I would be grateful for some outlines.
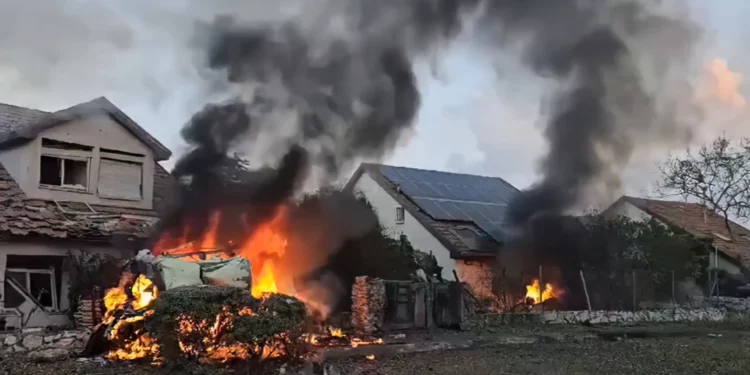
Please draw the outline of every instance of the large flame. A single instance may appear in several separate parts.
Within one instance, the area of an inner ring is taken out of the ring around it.
[[[558,294],[555,290],[552,284],[546,282],[544,291],[542,291],[539,281],[540,280],[534,279],[531,285],[527,285],[526,300],[533,300],[533,303],[536,304],[546,301],[553,298],[558,298]]]
[[[234,254],[239,255],[249,260],[252,268],[252,295],[258,298],[267,293],[280,293],[295,296],[296,292],[294,288],[293,276],[289,271],[284,269],[283,259],[286,254],[288,240],[284,230],[287,211],[286,206],[280,206],[270,220],[255,227],[248,238],[234,241],[240,246],[232,250]],[[227,253],[220,251],[222,246],[219,242],[218,233],[223,218],[220,212],[216,211],[211,216],[205,231],[201,235],[199,239],[193,242],[188,242],[184,235],[178,239],[179,243],[170,242],[170,238],[167,234],[159,240],[153,250],[154,254],[166,254],[179,257],[184,260],[195,261],[202,259],[197,254],[203,254],[207,256],[228,257]],[[187,227],[183,233],[189,232]]]

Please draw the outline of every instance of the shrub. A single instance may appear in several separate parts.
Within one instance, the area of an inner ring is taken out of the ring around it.
[[[198,360],[204,362],[223,362],[238,360],[260,361],[270,355],[293,351],[301,333],[301,328],[305,315],[305,306],[293,297],[281,295],[269,295],[259,299],[253,298],[249,290],[225,286],[194,286],[177,288],[163,292],[153,305],[154,315],[149,319],[148,330],[161,344],[161,356],[168,361],[185,358]]]

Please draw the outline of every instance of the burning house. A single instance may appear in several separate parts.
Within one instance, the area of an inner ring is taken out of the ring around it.
[[[170,175],[157,163],[170,157],[171,152],[104,97],[55,112],[47,112],[0,103],[0,233],[0,320],[4,328],[39,327],[70,324],[66,312],[70,307],[68,295],[70,280],[63,264],[69,252],[96,252],[118,257],[130,257],[142,246],[166,201],[172,184]]]

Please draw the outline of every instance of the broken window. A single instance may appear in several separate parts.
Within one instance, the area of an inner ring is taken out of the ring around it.
[[[143,163],[102,158],[100,164],[98,187],[97,187],[99,196],[107,198],[131,200],[138,200],[142,199],[143,193]]]
[[[59,294],[61,279],[61,269],[64,257],[56,256],[30,256],[8,255],[5,277],[5,294],[4,299],[5,307],[11,308],[20,306],[26,298],[23,294],[16,290],[8,281],[12,279],[27,294],[34,298],[45,308],[51,310],[59,310]]]
[[[46,308],[56,310],[57,308],[56,287],[54,283],[54,269],[43,270],[15,269],[6,269],[6,279],[11,278],[17,282],[24,290],[38,301]]]
[[[7,279],[12,279],[18,281],[24,278],[17,274],[16,275],[10,274],[6,271],[6,278],[4,284],[4,308],[17,308],[23,303],[25,299],[23,295],[15,289]]]
[[[42,155],[40,165],[40,185],[55,186],[79,190],[86,190],[88,185],[89,158],[73,158]]]

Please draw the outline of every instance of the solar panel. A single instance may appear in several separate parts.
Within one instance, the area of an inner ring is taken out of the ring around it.
[[[456,220],[447,213],[444,209],[440,207],[438,202],[432,199],[422,198],[413,199],[416,204],[430,216],[434,219],[439,220]]]
[[[508,204],[519,191],[501,179],[487,177],[430,171],[399,167],[381,166],[381,173],[391,182],[400,186],[402,192],[418,205],[421,209],[435,220],[443,220],[471,222],[498,241],[502,241],[503,226]]]
[[[498,242],[503,243],[505,239],[505,231],[501,225],[497,223],[487,222],[485,221],[475,222],[475,223],[481,230],[487,233],[494,239]]]

